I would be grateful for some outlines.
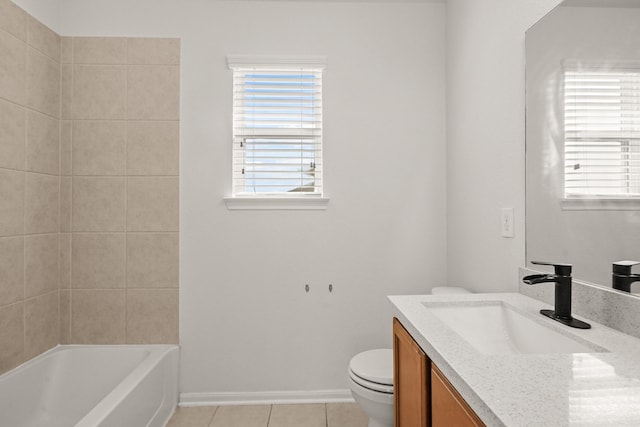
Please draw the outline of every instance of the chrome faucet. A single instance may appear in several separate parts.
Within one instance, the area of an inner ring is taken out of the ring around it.
[[[532,264],[553,266],[555,274],[538,274],[526,276],[522,279],[524,283],[531,285],[548,282],[555,282],[555,299],[554,310],[542,309],[540,313],[552,319],[571,327],[582,329],[588,329],[591,327],[589,324],[572,317],[571,312],[572,280],[572,265],[568,264],[552,263],[536,261],[532,261]]]
[[[640,262],[634,261],[619,261],[612,264],[612,287],[615,289],[627,292],[631,292],[630,288],[632,283],[640,280],[640,274],[632,274],[631,270],[634,265],[640,264]]]

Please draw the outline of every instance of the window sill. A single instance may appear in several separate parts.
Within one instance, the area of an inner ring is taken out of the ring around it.
[[[224,200],[228,210],[327,210],[330,199],[322,197],[231,197],[225,197]]]
[[[560,200],[561,209],[567,211],[579,210],[584,211],[596,210],[603,211],[629,211],[640,210],[640,198],[583,198],[577,197],[575,198],[566,198]]]

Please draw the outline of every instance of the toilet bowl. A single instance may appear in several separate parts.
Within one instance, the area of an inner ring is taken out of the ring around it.
[[[349,364],[348,372],[350,389],[356,402],[369,418],[368,427],[394,427],[393,366],[393,354],[392,349],[376,349],[362,352],[353,357]],[[432,289],[432,294],[461,294],[470,293],[467,289],[457,287],[436,287]]]
[[[359,353],[350,360],[348,372],[350,389],[356,402],[369,418],[368,427],[393,427],[394,423],[393,396],[393,354],[391,349],[376,349]]]

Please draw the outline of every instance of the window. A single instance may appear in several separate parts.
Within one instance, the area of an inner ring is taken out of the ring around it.
[[[269,198],[299,198],[322,197],[323,191],[322,128],[322,74],[324,67],[324,59],[315,57],[263,57],[231,56],[227,59],[233,72],[233,161],[232,194],[234,198],[252,197]]]
[[[623,70],[610,71],[565,71],[564,93],[565,141],[564,149],[565,159],[565,197],[582,197],[629,198],[640,197],[640,70]]]

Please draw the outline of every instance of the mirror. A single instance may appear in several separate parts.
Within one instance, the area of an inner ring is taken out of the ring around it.
[[[640,148],[640,4],[640,0],[566,0],[526,32],[526,256],[528,268],[536,260],[571,263],[574,278],[611,288],[612,262],[624,260],[640,261],[640,196]],[[605,118],[595,125],[592,121],[599,104],[606,104]],[[640,281],[631,286],[631,292],[640,294]],[[619,105],[633,103],[630,110],[620,111]],[[616,84],[619,89],[617,95],[607,91]],[[640,266],[634,266],[633,273],[640,273]],[[615,83],[608,77],[616,73]],[[615,103],[618,107],[611,109],[609,102]],[[591,84],[580,88],[585,81]]]

